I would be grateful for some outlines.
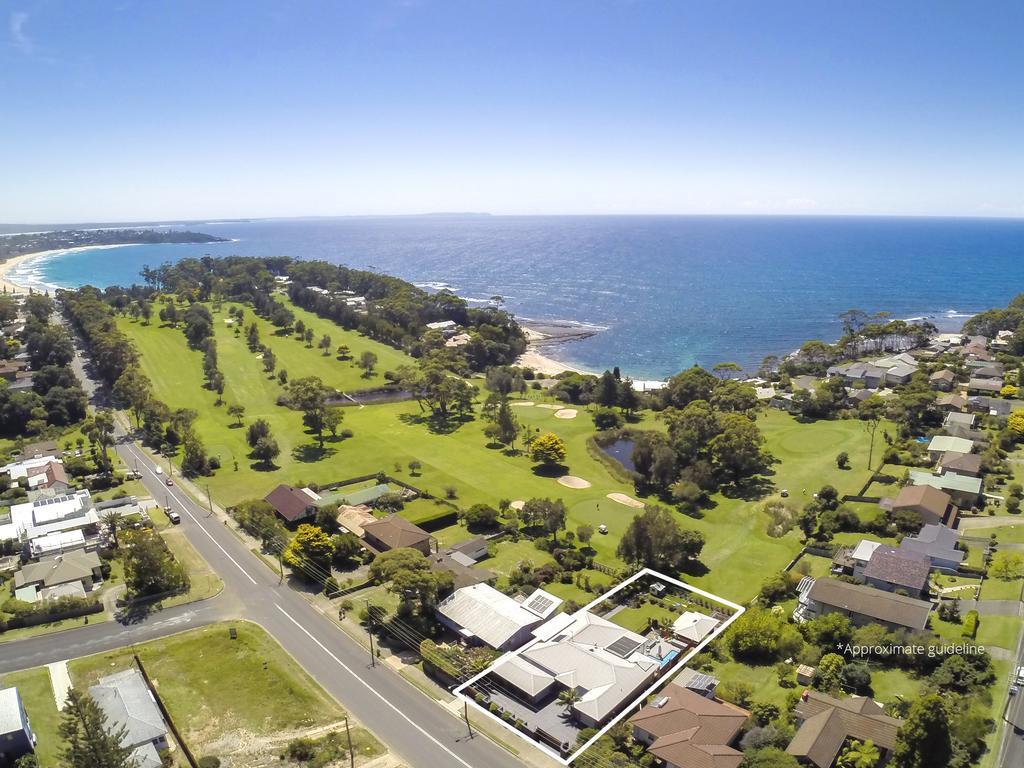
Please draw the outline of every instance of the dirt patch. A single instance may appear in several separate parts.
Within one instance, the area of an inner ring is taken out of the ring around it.
[[[525,500],[515,500],[510,502],[510,508],[517,510],[517,511],[522,510],[525,505]]]
[[[562,419],[573,419],[577,417],[578,411],[575,409],[560,409],[554,413],[555,418]]]
[[[585,489],[591,487],[591,483],[579,477],[570,475],[566,475],[558,478],[558,483],[566,487],[574,489]]]
[[[562,405],[558,405],[542,403],[543,404],[537,404],[537,407],[552,410],[558,411],[563,409]]]
[[[511,406],[516,407],[531,407],[535,406],[535,403],[531,401],[515,401],[510,403]]]
[[[632,497],[622,493],[615,492],[607,494],[607,498],[620,504],[633,508],[643,508],[646,504]]]

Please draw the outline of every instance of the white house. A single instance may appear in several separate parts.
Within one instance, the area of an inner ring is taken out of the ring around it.
[[[436,610],[439,620],[467,641],[483,643],[498,650],[512,650],[521,646],[530,639],[532,630],[552,616],[563,601],[539,588],[520,602],[483,583],[460,588],[436,606]]]

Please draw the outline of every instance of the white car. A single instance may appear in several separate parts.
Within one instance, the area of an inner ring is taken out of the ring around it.
[[[164,474],[163,473],[162,468],[158,466],[155,469],[155,474],[160,475]]]
[[[1017,677],[1016,679],[1019,684],[1024,684],[1024,666],[1019,666],[1017,669]]]

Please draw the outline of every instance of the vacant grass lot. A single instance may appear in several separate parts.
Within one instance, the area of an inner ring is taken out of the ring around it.
[[[288,735],[338,722],[345,713],[259,626],[245,622],[232,622],[187,632],[164,639],[72,661],[69,666],[75,685],[88,687],[101,677],[132,666],[132,651],[137,652],[174,721],[197,756],[227,752],[245,745],[246,740]],[[238,628],[237,640],[229,639],[229,626]]]
[[[583,523],[608,525],[609,533],[592,540],[598,562],[617,568],[615,547],[636,511],[606,498],[609,492],[633,493],[631,486],[616,479],[605,465],[589,453],[587,441],[595,432],[587,410],[580,407],[577,419],[555,419],[553,408],[516,407],[517,417],[529,431],[553,431],[568,443],[567,471],[592,483],[584,490],[565,489],[555,478],[536,473],[528,458],[489,447],[479,420],[463,424],[445,434],[432,431],[415,402],[345,408],[345,427],[354,431],[354,438],[326,443],[325,455],[320,456],[312,436],[305,433],[300,414],[275,404],[282,387],[264,372],[260,362],[222,321],[227,312],[215,316],[220,366],[227,378],[224,402],[246,405],[245,422],[265,417],[282,449],[278,470],[258,471],[248,457],[243,429],[233,425],[224,406],[215,406],[216,394],[202,388],[201,354],[188,348],[181,330],[123,320],[119,324],[135,341],[143,355],[143,365],[161,398],[172,406],[193,408],[200,414],[197,426],[209,452],[221,458],[222,469],[209,479],[210,490],[222,505],[265,494],[277,484],[325,483],[383,470],[390,473],[416,459],[423,465],[419,476],[403,478],[440,497],[454,487],[459,506],[538,497],[560,497],[567,503],[569,531]],[[842,493],[856,492],[867,480],[867,436],[858,420],[800,424],[787,414],[773,410],[757,417],[769,451],[778,459],[769,478],[777,489],[788,489],[793,504],[802,506],[821,485],[832,484]],[[758,510],[758,499],[726,498],[719,493],[701,519],[682,518],[682,524],[702,530],[708,541],[701,559],[709,572],[692,576],[690,581],[730,599],[744,601],[754,595],[764,577],[784,567],[800,548],[796,531],[776,540],[766,535],[767,519]],[[293,377],[316,374],[340,389],[357,382],[350,366],[292,339],[273,335],[270,324],[261,323],[261,335]],[[480,566],[504,573],[524,558],[537,566],[551,559],[528,543],[502,542],[493,558]],[[347,342],[354,352],[373,343],[313,318],[314,330],[331,334],[334,345]],[[446,544],[470,536],[469,531],[459,529],[437,533]],[[405,358],[393,350],[390,359],[375,345],[383,370]],[[847,451],[853,469],[838,470],[834,456]],[[543,402],[545,395],[531,391],[530,398]],[[654,425],[650,413],[641,427]]]

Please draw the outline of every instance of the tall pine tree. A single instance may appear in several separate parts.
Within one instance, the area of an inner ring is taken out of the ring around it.
[[[130,747],[122,746],[126,731],[124,726],[108,729],[106,715],[91,697],[75,689],[70,690],[67,702],[62,712],[59,733],[66,744],[61,756],[66,768],[137,768],[138,764]]]

